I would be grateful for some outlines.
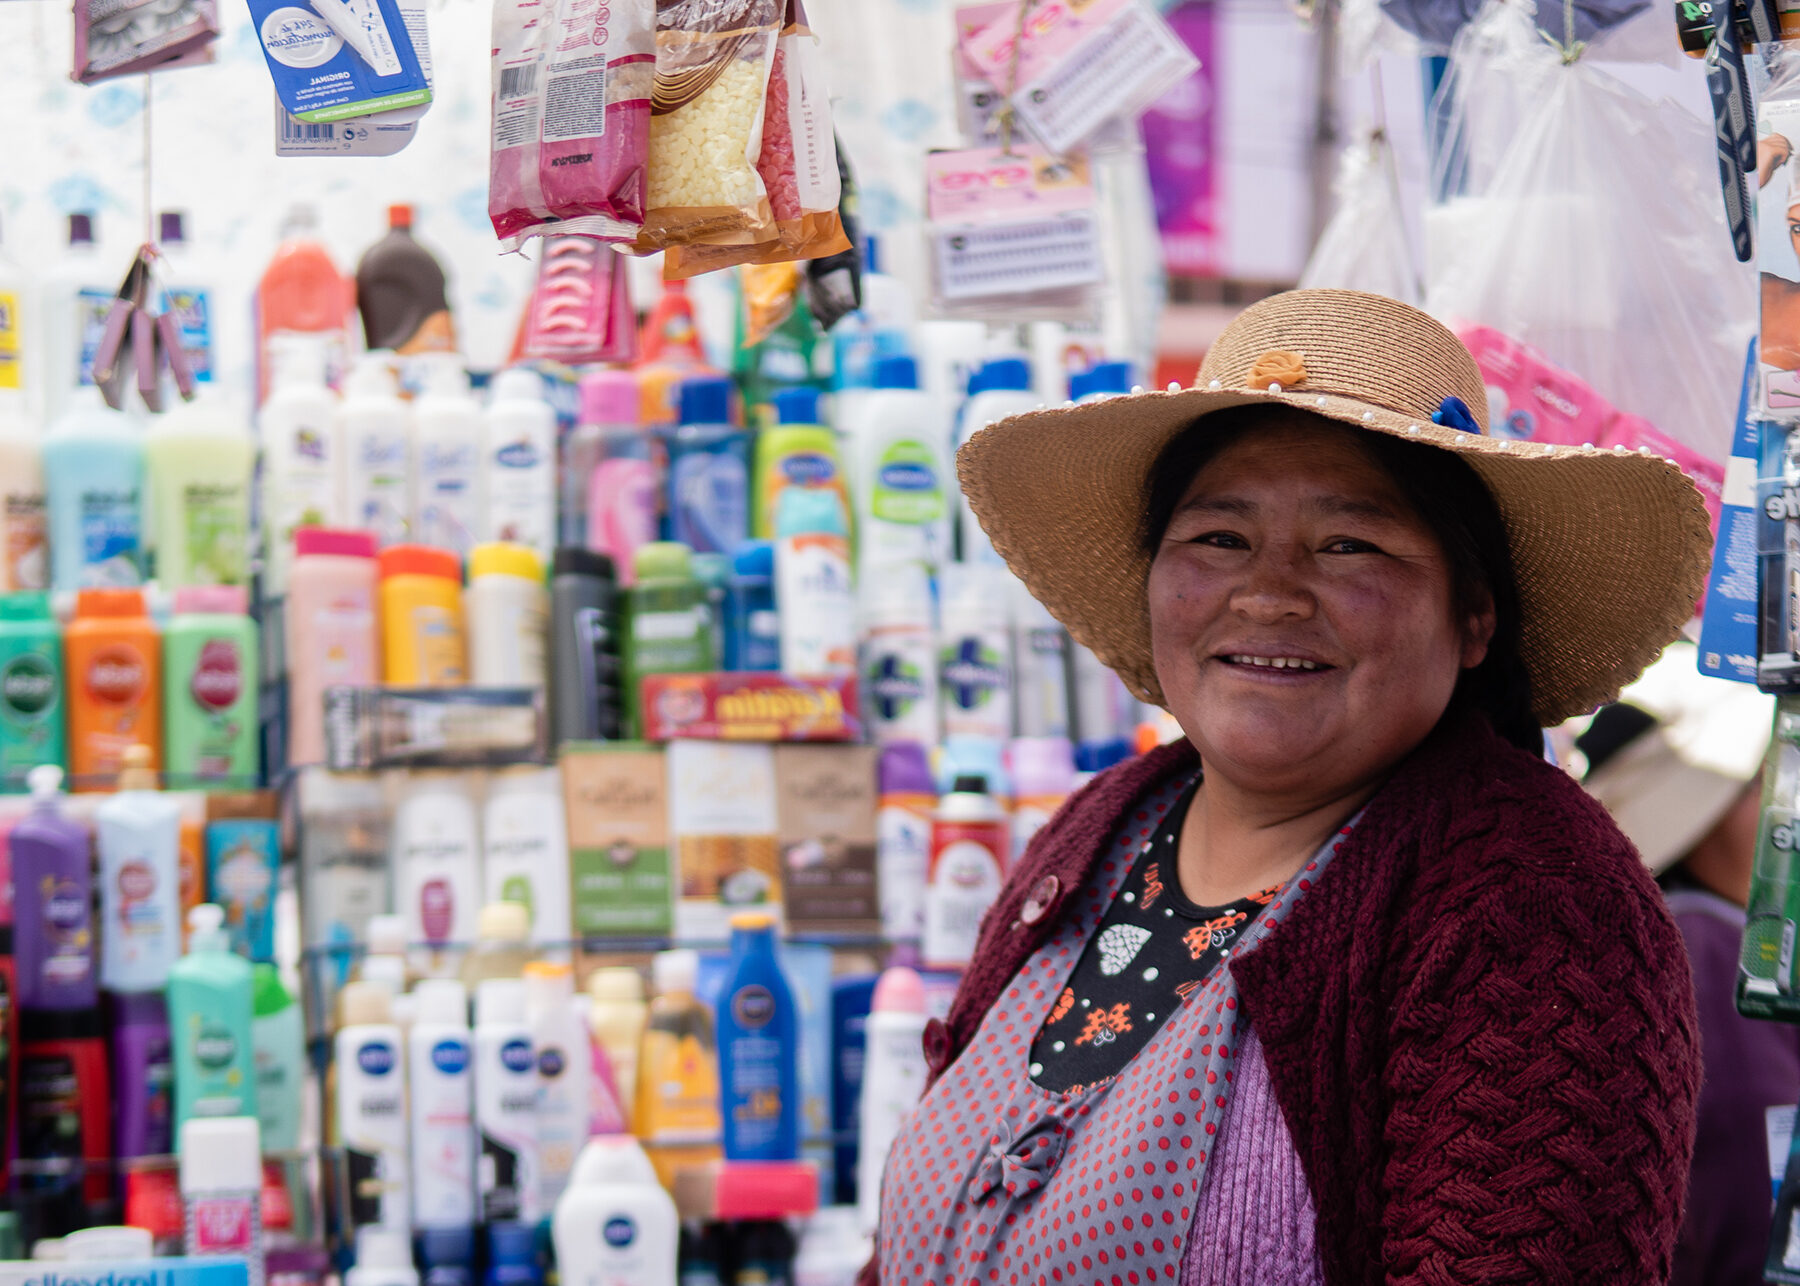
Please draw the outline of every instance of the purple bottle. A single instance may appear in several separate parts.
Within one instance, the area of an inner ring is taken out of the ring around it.
[[[173,1062],[166,1002],[160,992],[115,995],[113,1014],[113,1083],[116,1090],[115,1154],[121,1158],[168,1155],[174,1152],[173,1121]]]
[[[58,804],[62,768],[46,764],[32,769],[26,778],[32,797],[32,811],[15,825],[10,835],[9,846],[14,892],[15,947],[19,1003],[21,1010],[66,1011],[93,1009],[97,1003],[94,928],[92,922],[92,870],[88,830],[61,814]]]

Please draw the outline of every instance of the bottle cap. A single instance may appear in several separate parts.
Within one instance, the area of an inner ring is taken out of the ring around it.
[[[410,229],[413,223],[413,207],[409,204],[393,204],[388,207],[388,219],[390,229]]]
[[[392,994],[387,986],[368,980],[355,980],[345,984],[339,993],[339,1024],[343,1027],[386,1024],[392,1020]]]
[[[468,1265],[473,1263],[475,1246],[473,1229],[465,1227],[453,1228],[424,1228],[419,1235],[419,1256],[427,1268],[445,1266]]]
[[[50,1261],[59,1262],[64,1259],[65,1252],[62,1238],[40,1237],[32,1245],[31,1260],[41,1262]]]
[[[405,1229],[376,1224],[366,1224],[356,1230],[355,1267],[359,1269],[413,1269],[413,1258],[410,1239]]]
[[[456,556],[448,551],[428,546],[404,544],[391,546],[381,551],[378,557],[380,577],[384,579],[401,575],[423,575],[461,582],[461,566]]]
[[[691,554],[690,565],[692,577],[710,590],[722,590],[729,584],[732,570],[731,560],[727,555],[714,551],[702,551]]]
[[[301,527],[294,532],[294,553],[296,557],[319,555],[376,559],[379,551],[377,540],[372,532],[351,529],[316,527]]]
[[[147,615],[143,593],[137,589],[115,588],[86,588],[78,591],[75,612],[78,617],[121,618],[141,617]]]
[[[125,1261],[138,1262],[151,1259],[154,1254],[154,1237],[149,1229],[125,1225],[90,1227],[69,1233],[63,1239],[63,1258],[69,1262]]]
[[[682,381],[678,387],[677,400],[678,422],[683,425],[704,425],[731,424],[731,399],[734,387],[730,378],[722,376],[695,376]]]
[[[1076,746],[1075,759],[1077,769],[1083,773],[1098,773],[1132,757],[1133,750],[1131,742],[1124,738],[1107,739],[1081,742]]]
[[[732,931],[754,932],[773,931],[776,924],[775,918],[771,913],[763,911],[741,911],[730,916],[729,924]]]
[[[213,614],[243,616],[248,613],[248,592],[243,586],[211,585],[181,587],[173,595],[173,609],[175,614]]]
[[[121,769],[116,782],[119,791],[155,791],[157,787],[157,776],[154,766],[154,755],[150,747],[140,743],[127,746],[121,755]]]
[[[983,774],[965,773],[955,776],[952,788],[952,793],[986,795],[988,791],[988,780]]]
[[[552,576],[579,575],[610,581],[616,580],[616,570],[612,559],[606,554],[576,546],[561,546],[556,549],[553,556]]]
[[[1072,373],[1069,378],[1069,398],[1077,401],[1096,394],[1105,396],[1122,395],[1130,392],[1133,375],[1132,366],[1129,361],[1113,360],[1098,363],[1086,370]]]
[[[884,795],[905,794],[936,795],[936,785],[931,773],[925,747],[915,742],[898,740],[883,747],[878,763],[878,791]]]
[[[526,990],[527,1011],[533,1021],[559,1004],[566,1006],[575,995],[572,970],[568,964],[546,961],[532,961],[525,965],[522,972]]]
[[[1029,391],[1032,386],[1030,365],[1021,357],[1012,356],[989,360],[972,372],[968,380],[967,393],[971,397],[985,391]]]
[[[165,245],[186,243],[184,215],[182,211],[162,211],[159,215],[159,243]]]
[[[1070,793],[1074,789],[1076,769],[1072,746],[1068,738],[1057,736],[1016,738],[1011,744],[1011,773],[1015,793],[1020,796],[1051,796]]]
[[[1004,759],[1005,743],[997,738],[968,734],[951,734],[944,737],[937,767],[941,784],[950,789],[957,778],[967,775],[979,776],[985,780],[985,793],[1001,797],[1010,796],[1009,778]]]
[[[407,930],[404,918],[396,914],[383,913],[370,917],[366,928],[367,951],[368,955],[402,955],[407,946]]]
[[[517,1025],[526,1022],[527,1000],[525,983],[519,979],[490,979],[479,983],[476,990],[475,1017],[477,1026],[493,1024]]]
[[[655,990],[660,994],[679,992],[691,993],[697,984],[698,974],[698,954],[691,949],[679,948],[658,953],[653,959],[652,972]]]
[[[189,942],[189,954],[204,951],[230,951],[229,938],[224,926],[226,917],[223,908],[214,903],[202,903],[193,907],[188,914]]]
[[[502,901],[485,904],[480,910],[477,923],[478,939],[522,943],[528,941],[530,934],[530,912],[522,903]]]
[[[579,422],[586,425],[619,426],[636,426],[641,420],[641,390],[637,377],[629,371],[615,370],[602,370],[589,373],[579,381]]]
[[[467,989],[458,979],[423,979],[412,992],[417,1004],[415,1022],[460,1026],[466,1026],[469,1015]]]
[[[1010,574],[1006,567],[990,564],[950,564],[942,568],[939,585],[946,624],[952,615],[964,615],[997,623],[1004,622],[1011,613]]]
[[[68,215],[68,241],[71,246],[83,245],[91,246],[95,240],[93,215],[88,212],[75,212]]]
[[[493,403],[513,401],[523,401],[545,405],[543,378],[532,369],[521,367],[513,367],[500,372],[494,379],[491,386],[491,399]]]
[[[772,578],[774,573],[774,550],[772,542],[752,540],[739,544],[732,556],[732,571],[735,578],[742,580],[767,580]]]
[[[781,490],[776,512],[776,534],[778,539],[809,533],[820,533],[848,537],[848,528],[840,498],[834,490],[793,487]]]
[[[253,965],[252,984],[253,1016],[262,1017],[281,1012],[294,1003],[292,996],[281,979],[278,967],[271,963],[258,963]]]
[[[42,591],[17,591],[0,595],[0,620],[20,622],[46,621],[52,617],[49,593]]]
[[[64,777],[63,768],[54,764],[40,764],[29,770],[26,776],[27,786],[34,804],[41,806],[52,804],[58,796]]]
[[[934,607],[929,574],[923,564],[916,562],[864,564],[859,577],[859,613],[865,626],[892,625],[916,625],[926,630],[933,630]]]
[[[881,974],[874,989],[871,1005],[871,1012],[922,1014],[926,1011],[923,983],[918,973],[907,967],[890,967]]]
[[[397,383],[393,366],[394,354],[388,350],[371,350],[356,361],[345,382],[344,393],[346,397],[356,396],[393,398],[397,396]]]
[[[804,386],[777,390],[772,399],[778,425],[817,425],[821,423],[819,415],[819,393],[815,390]]]
[[[527,1223],[515,1221],[498,1221],[489,1225],[489,1240],[490,1260],[492,1264],[528,1265],[533,1262],[535,1255],[535,1238],[533,1228]]]
[[[262,1184],[262,1171],[259,1124],[255,1117],[191,1118],[182,1124],[179,1136],[179,1189],[184,1196],[207,1192],[259,1192]]]
[[[491,542],[474,546],[469,552],[469,573],[471,582],[478,577],[493,575],[506,575],[541,584],[543,577],[543,564],[537,552],[527,545],[509,542]]]
[[[416,373],[420,387],[419,398],[467,400],[469,396],[469,378],[461,359],[454,353],[430,352],[411,359],[410,367]]]
[[[636,579],[640,582],[650,579],[690,579],[692,575],[692,551],[684,544],[676,542],[651,542],[640,546],[634,553],[633,564]]]
[[[878,358],[874,364],[872,376],[872,386],[877,389],[918,389],[917,363],[910,355],[893,355]]]
[[[638,970],[628,966],[616,966],[597,969],[589,976],[588,991],[594,1001],[603,1002],[641,1003],[644,995],[643,980]]]

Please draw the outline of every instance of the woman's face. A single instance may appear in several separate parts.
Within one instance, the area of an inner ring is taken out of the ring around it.
[[[1494,628],[1491,612],[1470,620],[1457,619],[1447,555],[1386,472],[1355,446],[1354,431],[1278,420],[1246,434],[1200,469],[1177,506],[1152,564],[1148,586],[1154,665],[1169,707],[1196,747],[1208,772],[1260,793],[1327,798],[1377,781],[1426,736],[1445,711],[1461,670],[1480,663]]]

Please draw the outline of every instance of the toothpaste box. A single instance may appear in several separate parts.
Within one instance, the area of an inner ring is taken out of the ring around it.
[[[249,0],[250,11],[283,110],[301,122],[329,122],[428,105],[432,98],[430,82],[398,0]]]

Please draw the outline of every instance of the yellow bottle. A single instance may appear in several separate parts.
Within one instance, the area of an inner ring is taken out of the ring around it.
[[[716,1041],[711,1013],[695,994],[699,958],[694,951],[678,949],[656,955],[653,970],[657,996],[651,1003],[639,1065],[636,1128],[662,1184],[672,1186],[676,1170],[720,1158],[722,1125]]]
[[[460,686],[468,681],[460,564],[454,553],[426,546],[396,545],[383,550],[379,558],[383,683],[398,686]]]
[[[643,996],[643,983],[638,970],[630,967],[609,967],[595,970],[587,982],[591,1000],[590,1023],[594,1039],[602,1048],[610,1065],[629,1127],[636,1133],[635,1110],[637,1101],[639,1056],[647,1025],[648,1011]]]

